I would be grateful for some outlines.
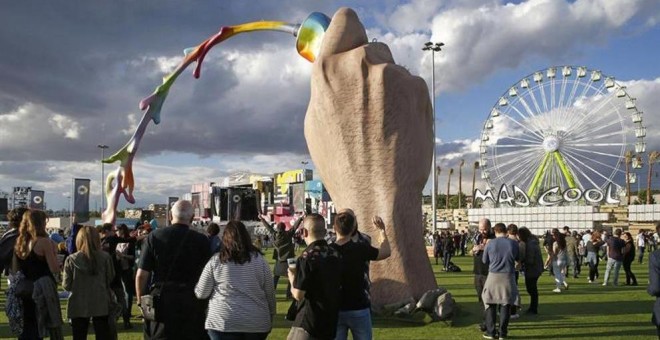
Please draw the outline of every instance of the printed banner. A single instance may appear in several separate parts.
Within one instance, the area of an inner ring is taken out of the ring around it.
[[[44,210],[44,197],[45,193],[44,191],[32,190],[31,193],[30,209]]]
[[[74,199],[73,212],[76,216],[77,223],[85,222],[89,220],[89,203],[90,183],[90,179],[74,179],[73,195]]]

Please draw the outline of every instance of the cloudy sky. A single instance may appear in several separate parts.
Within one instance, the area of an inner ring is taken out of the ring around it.
[[[462,157],[470,165],[478,156],[478,142],[483,123],[499,96],[521,77],[553,65],[582,65],[603,71],[625,85],[645,115],[648,149],[660,150],[660,133],[656,128],[660,120],[660,62],[660,3],[656,0],[537,0],[508,2],[479,0],[245,1],[114,1],[88,0],[49,2],[27,0],[2,3],[0,22],[0,191],[9,191],[14,185],[46,190],[46,201],[52,209],[64,208],[72,177],[92,178],[92,207],[100,204],[100,144],[110,145],[108,152],[117,150],[127,141],[142,114],[136,106],[180,60],[184,48],[196,45],[223,26],[259,20],[299,21],[315,10],[331,16],[340,6],[354,7],[367,29],[369,38],[388,43],[397,62],[430,82],[431,57],[419,48],[428,40],[445,42],[446,46],[435,58],[437,133],[439,165],[454,168]],[[186,192],[192,183],[210,181],[239,170],[268,173],[296,168],[309,158],[303,134],[303,120],[309,97],[310,64],[295,53],[295,39],[279,33],[265,32],[241,35],[214,48],[207,58],[201,79],[192,79],[192,68],[182,75],[174,86],[163,109],[161,125],[150,125],[135,162],[137,205],[166,201],[166,197]]]

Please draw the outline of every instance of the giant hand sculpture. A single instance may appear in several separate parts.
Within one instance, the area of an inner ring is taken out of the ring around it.
[[[385,222],[393,256],[384,261],[371,263],[372,303],[376,306],[403,301],[411,297],[417,299],[426,291],[437,287],[424,245],[421,200],[422,190],[428,178],[434,143],[432,128],[432,110],[427,87],[423,79],[412,75],[404,68],[395,64],[387,44],[368,42],[365,30],[353,10],[342,8],[333,16],[312,71],[310,101],[305,120],[305,136],[312,159],[323,182],[338,209],[350,208],[355,211],[361,231],[376,234],[370,222],[373,215],[381,216]]]

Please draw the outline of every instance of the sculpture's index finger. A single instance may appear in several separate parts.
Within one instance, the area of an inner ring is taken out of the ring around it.
[[[320,52],[319,57],[331,55],[348,51],[367,44],[368,40],[365,29],[355,12],[349,8],[340,8],[334,15],[324,36]]]

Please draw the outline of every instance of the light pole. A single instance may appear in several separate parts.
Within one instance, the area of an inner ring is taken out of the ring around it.
[[[458,200],[458,209],[461,209],[461,205],[462,189],[462,168],[464,165],[465,162],[462,158],[459,165],[459,181]]]
[[[475,208],[475,201],[474,197],[475,189],[476,176],[476,172],[480,165],[478,161],[475,161],[473,165],[473,169],[472,186],[471,198],[472,197],[471,203],[471,207],[474,208]]]
[[[660,152],[656,151],[653,151],[648,154],[648,174],[647,181],[646,204],[652,204],[651,201],[652,196],[651,189],[652,171],[654,163],[657,162],[660,157]],[[639,194],[639,190],[638,188],[638,192]]]
[[[447,186],[446,205],[445,209],[448,210],[450,205],[449,206],[450,194],[450,189],[451,177],[455,169],[451,168],[449,170]]]
[[[436,166],[436,132],[435,123],[436,119],[435,110],[435,67],[434,56],[435,52],[441,51],[441,47],[444,46],[444,43],[435,43],[428,41],[430,42],[425,43],[422,49],[424,51],[430,51],[432,56],[432,80],[431,84],[432,98],[433,124],[433,145],[432,168],[432,174],[436,173],[435,172]],[[432,199],[433,221],[432,226],[434,233],[437,229],[437,195],[436,176],[432,176]]]
[[[102,144],[97,145],[97,147],[101,149],[101,180],[100,184],[101,188],[101,191],[100,191],[102,199],[102,204],[101,211],[102,213],[105,209],[105,205],[104,186],[105,179],[104,172],[104,165],[103,161],[104,157],[104,152],[108,147],[109,146]]]

